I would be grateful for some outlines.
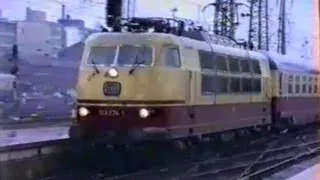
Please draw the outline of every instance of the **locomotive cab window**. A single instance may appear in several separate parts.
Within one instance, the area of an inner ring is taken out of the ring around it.
[[[180,52],[178,47],[166,47],[165,52],[165,65],[166,65],[170,67],[174,67],[176,68],[181,66]]]
[[[119,50],[117,64],[122,65],[133,65],[137,64],[142,65],[150,65],[152,64],[153,52],[153,48],[152,48],[148,46],[139,46],[127,45],[123,45],[119,47]]]
[[[116,53],[117,47],[109,47],[95,46],[91,48],[90,51],[87,63],[89,64],[104,65],[110,65],[114,64]]]

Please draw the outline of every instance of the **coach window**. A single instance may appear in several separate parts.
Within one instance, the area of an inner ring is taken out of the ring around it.
[[[293,82],[293,75],[290,75],[288,78],[288,93],[291,94],[293,93],[293,84],[292,86]]]
[[[303,82],[302,87],[302,93],[307,93],[307,86],[306,82],[307,84],[307,80],[306,76],[303,76],[302,79],[302,84]]]
[[[288,93],[291,94],[293,93],[293,85],[292,84],[288,84]]]
[[[309,77],[308,91],[309,94],[312,94],[313,93],[312,86],[313,82],[313,78],[311,77]]]
[[[210,75],[202,74],[201,83],[201,89],[202,95],[212,95],[214,92],[214,76]]]
[[[295,79],[295,93],[300,93],[300,76],[296,76]]]
[[[252,91],[256,93],[260,93],[261,91],[261,79],[252,79]]]
[[[250,61],[247,59],[241,59],[240,61],[241,71],[245,73],[251,73],[251,68]]]
[[[259,61],[255,60],[252,61],[252,66],[253,72],[257,74],[261,74],[260,64]]]
[[[237,58],[230,56],[229,57],[229,68],[230,72],[240,72],[239,61]]]
[[[165,51],[165,64],[170,67],[179,67],[181,66],[181,62],[180,57],[179,48],[177,47],[167,47]]]
[[[306,89],[306,84],[303,84],[302,87],[302,93],[306,93],[307,92]]]
[[[201,68],[204,69],[212,69],[213,71],[214,67],[214,64],[213,53],[211,52],[200,50],[198,50],[199,54]]]
[[[237,78],[232,77],[231,79],[230,77],[230,92],[233,93],[237,93],[241,92],[241,85],[240,80],[241,79]]]
[[[288,93],[291,94],[293,93],[293,86],[290,82],[288,85]]]
[[[295,87],[295,93],[298,93],[296,94],[300,93],[300,84],[296,84]]]
[[[229,91],[229,78],[227,77],[221,76],[217,76],[217,81],[216,92],[219,93],[223,94],[224,93],[228,93]]]
[[[228,71],[227,57],[223,55],[215,55],[215,59],[216,57],[215,61],[217,61],[217,70],[224,71]]]
[[[312,85],[310,83],[308,86],[308,93],[311,94],[312,94],[313,90],[312,92]]]
[[[316,76],[314,79],[315,83],[314,81],[314,93],[318,93],[318,79]]]

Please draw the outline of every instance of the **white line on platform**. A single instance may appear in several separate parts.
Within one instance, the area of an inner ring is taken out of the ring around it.
[[[0,128],[0,147],[8,146],[13,145],[29,143],[46,141],[53,140],[64,139],[68,138],[68,134],[67,133],[68,128],[67,126],[63,126],[61,127],[48,127],[34,128],[26,129],[6,130],[1,130]]]

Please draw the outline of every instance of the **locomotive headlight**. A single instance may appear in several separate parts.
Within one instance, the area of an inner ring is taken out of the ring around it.
[[[114,77],[113,78],[118,76],[118,71],[116,69],[112,68],[110,69],[109,69],[108,73],[110,77]]]
[[[141,108],[143,109],[140,109],[139,114],[141,118],[145,118],[149,117],[150,113],[151,112],[147,109],[145,108]]]
[[[83,107],[82,107],[80,108],[79,109],[79,115],[82,116],[87,116],[89,114],[89,110],[87,108]]]

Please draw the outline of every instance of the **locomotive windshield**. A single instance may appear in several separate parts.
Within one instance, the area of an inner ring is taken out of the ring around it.
[[[114,63],[116,52],[117,47],[100,47],[96,46],[98,47],[92,47],[90,52],[88,60],[88,64],[90,64],[95,65],[93,64],[100,65],[111,65]]]
[[[140,64],[138,65],[151,65],[152,61],[152,49],[151,47],[141,46],[136,46],[124,45],[126,46],[122,46],[119,48],[119,52],[117,64],[120,65],[134,65],[138,63]]]
[[[102,65],[109,66],[113,65],[122,66],[131,66],[135,65],[139,62],[139,65],[145,65],[147,66],[152,64],[153,54],[153,48],[146,46],[120,45],[122,46],[114,47],[92,47],[89,56],[87,63],[89,64],[96,65]]]

